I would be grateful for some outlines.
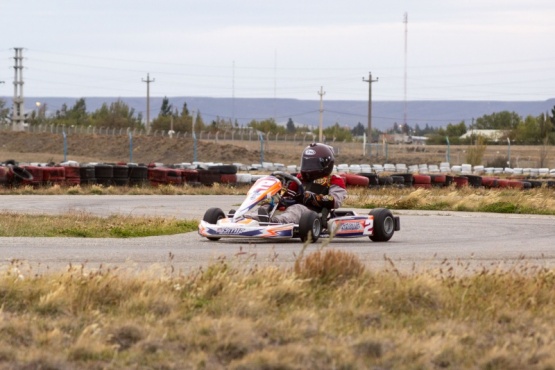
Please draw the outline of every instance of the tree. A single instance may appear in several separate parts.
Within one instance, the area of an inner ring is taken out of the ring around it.
[[[511,130],[517,127],[521,120],[521,117],[515,112],[503,111],[501,112],[493,113],[490,115],[485,115],[477,119],[472,128],[475,129],[483,129],[506,130]]]
[[[334,125],[323,130],[323,135],[325,136],[327,141],[352,141],[352,136],[351,131],[347,128],[341,127],[338,122]]]
[[[100,127],[123,128],[127,128],[142,127],[142,115],[138,114],[135,118],[135,111],[126,104],[122,100],[118,99],[117,101],[110,104],[110,107],[105,103],[97,110],[91,114],[93,125]]]
[[[78,125],[82,126],[90,124],[90,116],[87,112],[85,99],[80,97],[71,108],[68,108],[67,105],[63,104],[60,110],[57,110],[54,116],[53,123],[65,125]]]
[[[294,134],[296,130],[295,125],[292,119],[290,118],[289,118],[286,125],[286,129],[287,133]]]
[[[6,108],[6,104],[5,100],[1,99],[0,100],[0,124],[2,124],[7,123],[9,115],[9,108]]]
[[[160,116],[164,117],[168,117],[172,116],[172,112],[173,108],[171,103],[170,105],[168,98],[166,97],[164,97],[162,103],[159,115],[160,118]]]
[[[362,123],[360,122],[358,122],[358,123],[351,131],[352,136],[362,136],[366,133],[366,129]]]

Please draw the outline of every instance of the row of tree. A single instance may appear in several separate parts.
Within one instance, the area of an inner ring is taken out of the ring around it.
[[[524,118],[514,112],[504,111],[480,117],[467,126],[466,122],[450,123],[443,127],[437,127],[401,124],[394,123],[385,133],[390,134],[400,134],[408,136],[426,136],[429,144],[444,144],[447,137],[452,144],[465,144],[473,139],[460,139],[467,131],[484,130],[500,130],[500,140],[508,139],[517,144],[555,144],[555,106],[549,114],[530,115]],[[48,108],[44,103],[26,117],[26,122],[31,125],[48,124],[72,126],[83,126],[125,128],[144,128],[143,116],[120,99],[110,104],[104,103],[98,110],[88,113],[85,98],[77,99],[73,106],[69,107],[65,104],[52,114],[47,114]],[[179,108],[172,105],[167,97],[163,99],[158,115],[152,121],[147,129],[189,133],[193,131],[193,123],[196,131],[222,131],[245,128],[229,119],[217,118],[208,123],[204,122],[200,112],[196,112],[194,117],[185,103]],[[320,130],[296,125],[290,118],[285,126],[277,124],[273,118],[260,121],[253,120],[247,124],[246,128],[262,132],[282,135],[311,132],[317,136]],[[331,126],[324,128],[322,133],[328,141],[352,141],[360,139],[366,132],[366,127],[360,122],[353,128],[342,126],[338,122]],[[9,123],[10,110],[4,100],[0,98],[0,122]],[[372,140],[377,141],[383,131],[373,129]]]

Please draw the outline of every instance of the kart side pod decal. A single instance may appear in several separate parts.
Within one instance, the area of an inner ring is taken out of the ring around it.
[[[368,236],[373,235],[373,216],[360,216],[362,217],[343,219],[338,219],[330,220],[328,227],[330,231],[330,235],[335,236]]]

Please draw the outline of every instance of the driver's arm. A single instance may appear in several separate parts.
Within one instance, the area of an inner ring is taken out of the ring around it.
[[[332,175],[330,181],[330,185],[329,190],[327,195],[321,194],[317,194],[307,191],[304,195],[303,204],[308,205],[324,208],[332,209],[336,209],[340,207],[347,195],[346,187],[344,182],[341,177],[336,175]]]

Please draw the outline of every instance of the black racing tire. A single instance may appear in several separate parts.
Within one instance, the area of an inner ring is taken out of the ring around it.
[[[203,217],[203,220],[211,224],[216,224],[218,220],[225,218],[225,215],[222,209],[215,207],[211,208],[209,208],[205,213]],[[207,237],[208,240],[215,241],[216,241],[222,238],[219,237]]]
[[[364,172],[362,173],[358,173],[359,176],[363,176],[368,178],[369,180],[368,187],[378,186],[379,185],[379,181],[378,176],[376,173],[370,173]]]
[[[94,166],[95,170],[95,176],[98,180],[98,178],[112,179],[114,174],[113,170],[113,166],[108,164],[98,164]]]
[[[478,175],[466,175],[464,176],[468,178],[468,183],[473,187],[478,188],[482,187],[482,177]]]
[[[395,228],[395,219],[393,215],[390,210],[383,208],[375,208],[370,211],[369,215],[373,215],[374,219],[373,235],[368,237],[374,242],[386,242],[390,240],[394,234]]]
[[[393,184],[393,181],[391,176],[383,175],[385,176],[380,176],[378,177],[379,185],[384,186],[389,186]]]
[[[148,167],[140,165],[136,166],[134,165],[132,166],[128,166],[128,175],[130,179],[147,180],[148,178]]]
[[[235,165],[212,165],[214,166],[209,166],[208,169],[211,170],[217,171],[220,174],[236,174],[237,172],[237,166]]]
[[[319,215],[313,211],[309,211],[302,214],[299,223],[299,236],[302,242],[309,242],[315,243],[319,239],[322,229],[322,224]]]
[[[391,177],[393,182],[393,184],[398,185],[403,185],[405,184],[405,180],[404,177],[396,175],[392,175]]]
[[[116,179],[127,179],[129,176],[129,166],[125,165],[114,165],[113,168],[113,178]]]
[[[12,165],[11,170],[13,174],[13,179],[15,183],[20,183],[24,181],[31,181],[33,180],[33,176],[29,171],[22,167],[17,166],[13,166]]]

